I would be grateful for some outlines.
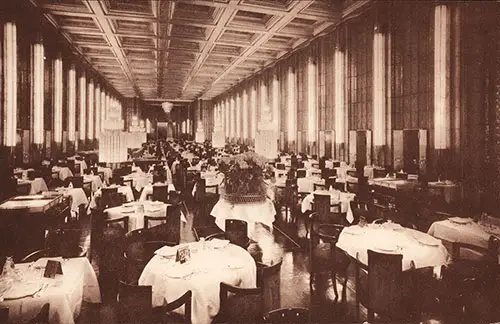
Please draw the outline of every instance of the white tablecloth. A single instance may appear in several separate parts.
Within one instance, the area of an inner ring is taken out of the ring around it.
[[[272,229],[275,218],[276,212],[273,202],[269,199],[261,203],[237,204],[232,204],[221,198],[213,208],[211,214],[215,219],[216,224],[221,230],[225,231],[225,219],[237,219],[247,221],[248,225],[248,234],[249,238],[254,239],[256,238],[255,231],[255,223],[258,222],[262,223]]]
[[[118,186],[117,192],[125,195],[126,197],[127,202],[134,201],[134,197],[131,186],[124,185],[126,186]],[[91,200],[90,206],[91,208],[95,208],[97,206],[95,202],[95,198],[97,197],[101,197],[102,193],[101,189],[98,189],[94,194],[94,195]],[[112,187],[114,186],[109,186]]]
[[[139,201],[146,201],[148,195],[152,195],[153,191],[153,184],[149,184],[145,186],[144,186],[140,196]],[[168,184],[168,188],[167,191],[175,191],[175,186],[172,184]]]
[[[36,171],[32,168],[25,169],[19,168],[17,168],[13,170],[13,174],[17,176],[17,178],[19,178],[27,180],[28,178],[28,172],[31,171]]]
[[[459,197],[459,188],[457,184],[456,183],[446,182],[429,182],[428,185],[430,190],[435,189],[433,190],[438,190],[441,195],[443,196],[446,203],[450,203],[458,201]]]
[[[460,224],[447,220],[434,222],[428,230],[428,234],[440,239],[450,242],[456,242],[465,243],[484,248],[488,248],[488,241],[490,236],[493,235],[500,237],[500,224],[492,222],[491,221],[484,225],[480,225],[470,220],[470,222],[466,224]]]
[[[65,196],[71,196],[72,198],[72,203],[71,210],[74,212],[78,213],[80,204],[84,204],[86,207],[89,203],[85,193],[82,188],[66,188],[62,187],[64,188],[56,188],[56,191],[63,194]]]
[[[99,165],[98,170],[98,172],[103,172],[104,174],[104,179],[105,183],[109,184],[110,179],[112,178],[112,173],[113,175],[112,169],[108,167],[100,167]]]
[[[67,167],[63,167],[55,166],[52,168],[52,172],[58,172],[58,176],[60,180],[64,181],[66,178],[74,176],[71,170]]]
[[[341,207],[341,212],[346,214],[346,219],[351,223],[354,219],[352,211],[350,206],[350,202],[355,198],[355,194],[351,193],[347,193],[335,190],[331,192],[327,191],[319,191],[313,192],[306,196],[302,201],[301,205],[301,209],[302,213],[308,211],[313,210],[312,204],[314,200],[314,193],[325,194],[329,194],[331,198],[331,203],[340,203]]]
[[[164,217],[168,215],[168,206],[172,206],[170,204],[166,204],[161,202],[155,202],[145,201],[143,202],[131,202],[123,205],[107,209],[103,211],[107,214],[107,219],[113,219],[120,218],[125,216],[129,216],[129,231],[137,229],[144,228],[144,216]],[[187,221],[185,216],[181,213],[181,219],[185,224]],[[144,211],[138,210],[139,206],[144,206]]]
[[[19,264],[16,265],[25,281],[38,282],[48,284],[47,288],[42,290],[39,296],[0,301],[0,307],[9,307],[9,322],[14,323],[25,322],[34,317],[45,303],[50,303],[49,323],[72,324],[79,315],[81,308],[82,301],[97,303],[101,302],[100,292],[97,278],[93,269],[87,258],[75,258],[64,260],[60,258],[62,265],[63,275],[56,275],[55,279],[43,278],[44,268],[29,267],[29,263]],[[46,264],[45,259],[40,259],[37,264]]]
[[[183,264],[175,263],[175,254],[173,259],[169,259],[156,255],[149,261],[139,279],[139,285],[151,285],[153,294],[153,306],[161,306],[178,298],[188,291],[192,290],[192,315],[191,320],[193,324],[210,324],[219,311],[220,307],[220,283],[223,282],[244,288],[256,288],[256,263],[247,251],[237,246],[230,244],[223,248],[202,250],[200,242],[189,244],[192,249],[197,249],[197,251],[191,251],[191,260]],[[186,273],[193,273],[183,278],[171,278],[182,272]],[[174,311],[184,314],[184,306]]]
[[[35,178],[34,180],[30,180],[18,179],[18,185],[22,185],[26,184],[30,186],[30,189],[29,194],[31,195],[39,193],[44,191],[48,191],[48,188],[46,183],[44,179],[42,178]]]
[[[152,182],[152,174],[145,173],[141,172],[135,172],[128,175],[124,176],[124,180],[128,180],[132,179],[132,185],[137,191],[141,191],[144,187]]]
[[[368,264],[368,249],[386,253],[397,253],[403,255],[403,271],[410,269],[412,260],[417,268],[432,266],[440,269],[440,266],[447,264],[449,256],[447,250],[440,241],[425,233],[415,230],[407,228],[400,228],[396,230],[389,228],[384,228],[386,224],[369,224],[365,227],[361,227],[357,225],[351,226],[343,230],[340,235],[336,246],[346,252],[355,259],[358,254],[360,262],[366,265]],[[420,242],[425,242],[429,241],[436,245],[427,245]]]
[[[325,185],[325,180],[317,177],[308,177],[304,178],[298,178],[297,180],[298,192],[307,192],[309,193],[314,191],[314,184],[315,184]]]
[[[83,178],[85,183],[89,182],[93,183],[91,184],[92,192],[96,192],[99,188],[101,188],[103,184],[101,178],[97,175],[83,175]]]

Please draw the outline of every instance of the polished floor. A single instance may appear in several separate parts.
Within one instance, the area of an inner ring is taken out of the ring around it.
[[[339,281],[333,283],[328,273],[318,276],[312,292],[309,283],[309,268],[307,241],[303,238],[305,229],[301,225],[298,229],[286,224],[284,213],[279,213],[273,233],[275,244],[273,257],[283,259],[281,271],[281,289],[280,293],[281,299],[281,307],[298,307],[309,308],[312,312],[312,322],[317,323],[363,323],[366,319],[366,309],[361,306],[358,314],[356,310],[355,299],[355,293],[352,277],[348,282],[345,300],[336,300],[334,295],[333,284],[337,284],[337,288],[340,294],[343,290]],[[118,323],[112,311],[114,301],[107,298],[102,305],[84,305],[78,323],[110,323]],[[193,202],[187,201],[186,205],[187,223],[182,226],[181,235],[181,242],[188,242],[196,239],[192,229],[198,215],[198,208]],[[89,226],[87,219],[82,219],[81,224],[84,230],[82,240],[83,244],[88,244]],[[438,323],[433,321],[425,321],[425,323]],[[94,264],[97,274],[99,269]],[[106,291],[102,291],[102,295],[106,295]]]

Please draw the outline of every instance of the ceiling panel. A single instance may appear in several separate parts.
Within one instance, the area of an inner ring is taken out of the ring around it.
[[[81,54],[114,86],[126,96],[135,95],[147,100],[194,100],[198,98],[212,98],[252,75],[285,53],[330,26],[338,23],[343,14],[351,5],[344,6],[344,0],[165,0],[161,1],[151,0],[30,0],[34,4],[41,8],[50,22],[63,32]]]

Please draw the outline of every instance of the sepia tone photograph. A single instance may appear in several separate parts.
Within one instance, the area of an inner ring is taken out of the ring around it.
[[[445,324],[500,323],[500,1],[386,0],[0,0],[0,324],[160,324],[164,323],[335,324]]]

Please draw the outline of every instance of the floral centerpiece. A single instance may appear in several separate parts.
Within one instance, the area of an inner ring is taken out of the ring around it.
[[[263,157],[253,152],[247,152],[229,157],[223,157],[220,162],[219,169],[224,175],[223,187],[224,189],[223,197],[230,202],[235,203],[244,203],[265,201],[266,197],[266,185],[264,181],[264,173],[266,169],[266,159]]]

